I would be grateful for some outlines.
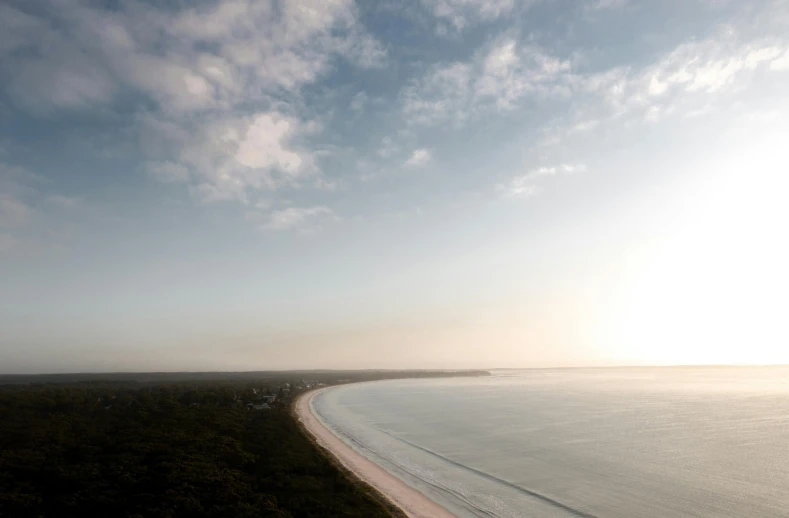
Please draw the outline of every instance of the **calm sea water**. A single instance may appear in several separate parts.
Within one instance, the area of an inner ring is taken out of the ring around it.
[[[314,399],[314,408],[327,425],[356,449],[461,517],[789,517],[789,367],[759,368],[686,368],[501,371],[491,378],[392,381],[343,386],[326,391]]]

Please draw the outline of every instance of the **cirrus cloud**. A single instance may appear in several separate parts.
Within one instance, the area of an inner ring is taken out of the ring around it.
[[[486,111],[508,111],[517,107],[520,101],[530,95],[542,96],[565,95],[571,78],[571,61],[554,57],[539,47],[518,43],[514,38],[503,38],[476,53],[469,62],[457,62],[433,67],[421,78],[408,85],[403,92],[403,113],[409,122],[422,125],[434,125],[449,122],[458,126]]]

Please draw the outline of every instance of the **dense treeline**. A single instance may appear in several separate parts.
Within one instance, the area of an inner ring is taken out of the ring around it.
[[[266,386],[249,381],[192,384],[144,385],[132,382],[121,383],[97,382],[63,385],[13,386],[0,390],[0,517],[71,517],[100,516],[147,517],[325,517],[329,516],[368,517],[396,515],[363,487],[351,481],[326,459],[300,430],[290,411],[290,397],[282,384]],[[280,394],[270,410],[249,410],[245,404],[268,394]]]
[[[305,437],[291,412],[292,396],[303,390],[324,384],[392,378],[484,375],[488,372],[384,371],[305,371],[268,373],[155,373],[27,376],[2,376],[0,390],[0,517],[75,517],[98,516],[129,517],[379,517],[402,516],[399,512],[342,473]],[[249,409],[251,403],[262,410]]]

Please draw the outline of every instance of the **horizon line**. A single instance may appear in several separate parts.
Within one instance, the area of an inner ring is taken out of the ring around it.
[[[76,375],[163,374],[224,374],[269,373],[330,372],[422,372],[426,371],[455,372],[481,371],[552,370],[610,369],[645,368],[700,368],[789,367],[789,363],[741,363],[739,364],[629,364],[614,365],[552,366],[514,367],[475,367],[453,368],[438,367],[432,368],[306,368],[280,369],[240,370],[160,370],[144,371],[140,370],[94,371],[46,372],[34,373],[30,372],[22,373],[0,373],[0,377],[29,376],[72,376]]]

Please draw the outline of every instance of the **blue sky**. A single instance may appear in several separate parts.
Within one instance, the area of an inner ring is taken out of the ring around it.
[[[200,370],[333,367],[467,367],[789,361],[786,331],[780,323],[787,284],[784,238],[789,92],[789,5],[786,1],[680,0],[567,0],[262,1],[236,0],[187,2],[10,0],[0,4],[0,372],[43,372],[93,370]]]

